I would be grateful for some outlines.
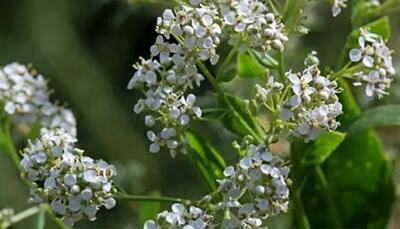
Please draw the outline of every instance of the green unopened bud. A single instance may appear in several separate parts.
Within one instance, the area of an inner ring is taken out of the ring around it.
[[[278,142],[279,140],[279,136],[277,135],[269,135],[265,140],[267,145],[269,144],[273,144]]]
[[[248,146],[254,142],[254,138],[252,136],[248,135],[246,135],[245,137],[244,135],[241,145],[241,150],[245,150]]]
[[[308,66],[315,65],[319,65],[319,60],[317,56],[316,57],[317,53],[316,51],[312,51],[306,58],[304,62],[305,65]]]
[[[249,109],[252,115],[257,115],[259,110],[258,104],[255,100],[251,100],[250,104],[249,105]]]

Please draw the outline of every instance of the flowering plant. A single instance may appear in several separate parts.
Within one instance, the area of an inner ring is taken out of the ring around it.
[[[8,64],[0,69],[1,147],[13,160],[30,189],[28,201],[34,207],[17,214],[8,208],[0,212],[0,227],[8,227],[20,219],[39,212],[48,212],[62,229],[82,220],[95,220],[98,210],[115,208],[118,200],[138,201],[171,202],[169,210],[160,211],[153,219],[149,219],[142,225],[144,229],[178,228],[190,229],[217,228],[266,228],[270,219],[291,212],[293,227],[299,228],[322,227],[382,227],[387,224],[394,193],[390,167],[384,157],[380,140],[371,129],[376,127],[399,125],[400,106],[387,104],[361,114],[349,86],[361,87],[365,97],[378,100],[387,95],[396,72],[392,62],[392,51],[387,44],[390,33],[389,19],[384,16],[397,2],[393,0],[379,1],[352,1],[353,31],[349,34],[336,70],[324,68],[315,50],[303,58],[304,67],[297,71],[285,65],[285,52],[294,36],[308,34],[302,8],[307,5],[306,1],[218,0],[177,0],[175,9],[165,9],[157,20],[155,28],[157,36],[147,58],[141,57],[134,65],[134,73],[126,88],[142,93],[132,108],[135,114],[142,115],[147,128],[148,150],[151,154],[169,153],[172,158],[189,156],[210,191],[195,200],[161,196],[140,196],[126,193],[114,180],[118,173],[114,166],[101,159],[93,159],[77,146],[77,124],[72,111],[56,102],[52,102],[46,80],[31,67],[16,63]],[[196,123],[219,123],[236,137],[230,150],[236,156],[236,161],[228,164],[220,151],[209,141],[212,134],[202,135]],[[233,78],[256,79],[251,94],[244,98],[226,88]],[[202,101],[197,89],[208,84],[212,87],[211,103]],[[11,134],[22,134],[27,140],[26,146],[18,154]],[[331,1],[332,13],[336,18],[346,6],[346,0]],[[371,204],[368,197],[385,195],[378,207]],[[371,180],[365,181],[351,175],[355,172],[371,176]],[[290,145],[290,150],[275,150],[278,144]],[[221,51],[225,46],[231,51],[225,53]],[[314,209],[325,209],[318,212],[310,212]],[[386,118],[382,113],[392,113]]]

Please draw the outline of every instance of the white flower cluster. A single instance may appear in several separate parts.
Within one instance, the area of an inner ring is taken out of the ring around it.
[[[190,206],[187,210],[183,204],[174,203],[171,208],[171,211],[164,211],[158,214],[156,222],[152,220],[146,221],[144,225],[144,229],[158,229],[171,228],[194,229],[198,229],[213,228],[212,225],[213,217],[205,212],[199,208],[192,206]]]
[[[358,86],[365,85],[365,94],[369,97],[376,95],[380,99],[383,95],[387,94],[387,90],[392,82],[395,71],[392,62],[391,50],[386,45],[381,36],[380,36],[369,31],[365,28],[360,28],[361,33],[358,39],[359,47],[350,50],[349,55],[350,60],[355,63],[361,63],[364,67],[363,71],[356,72],[353,76],[355,81],[353,85]]]
[[[336,81],[331,81],[327,78],[321,75],[321,72],[316,64],[312,64],[307,66],[303,72],[293,73],[290,71],[286,73],[290,83],[291,90],[293,94],[281,107],[281,120],[293,122],[292,133],[295,136],[300,136],[304,137],[306,142],[310,140],[315,140],[320,132],[335,130],[340,124],[335,118],[342,113],[342,106],[336,94],[340,92]]]
[[[40,138],[34,141],[29,143],[22,153],[23,157],[21,164],[26,179],[31,182],[31,193],[30,202],[36,204],[49,203],[54,214],[62,218],[66,224],[72,225],[75,222],[83,218],[95,221],[97,212],[102,205],[107,209],[111,209],[115,206],[116,202],[113,196],[114,189],[112,177],[116,175],[115,167],[102,160],[94,160],[91,158],[83,155],[83,151],[74,147],[76,139],[62,129],[51,129],[53,130],[42,129]]]
[[[289,197],[288,176],[290,170],[285,161],[279,157],[272,154],[265,145],[257,145],[249,144],[246,149],[246,156],[242,158],[236,168],[229,166],[224,170],[224,179],[219,181],[219,190],[223,196],[223,202],[219,203],[218,207],[224,209],[229,213],[222,222],[222,228],[260,228],[267,217],[279,214],[288,210]]]
[[[278,18],[276,18],[274,14],[270,12],[266,5],[262,2],[257,0],[222,0],[218,2],[224,25],[224,30],[230,37],[229,43],[233,45],[241,44],[240,51],[250,48],[263,52],[269,51],[272,48],[283,52],[284,44],[288,41],[288,37],[283,33],[284,26]]]
[[[283,32],[283,24],[270,13],[264,4],[257,0],[226,0],[222,1],[200,0],[192,0],[189,4],[173,10],[167,8],[157,20],[156,32],[159,34],[156,39],[155,44],[150,47],[151,59],[142,59],[134,66],[136,70],[128,85],[128,89],[138,89],[146,96],[138,100],[134,108],[135,113],[148,112],[153,114],[145,116],[145,125],[150,126],[162,125],[161,131],[149,131],[148,136],[151,142],[150,152],[156,153],[165,145],[173,157],[179,152],[185,152],[185,142],[182,133],[193,117],[201,117],[202,113],[199,107],[195,106],[196,96],[192,94],[186,95],[187,90],[199,85],[204,77],[198,70],[196,65],[197,61],[210,61],[214,66],[218,61],[220,56],[216,53],[224,28],[230,39],[231,44],[241,43],[241,49],[250,48],[266,51],[272,48],[282,51],[287,38]],[[163,133],[168,133],[167,138],[163,137]],[[172,39],[178,40],[176,44]]]
[[[28,124],[39,123],[42,127],[49,128],[63,128],[73,135],[76,136],[76,121],[71,111],[63,107],[51,103],[49,99],[50,93],[45,80],[42,75],[36,75],[26,66],[16,63],[12,63],[0,68],[0,101],[3,103],[5,112],[12,117],[13,121],[18,124]]]

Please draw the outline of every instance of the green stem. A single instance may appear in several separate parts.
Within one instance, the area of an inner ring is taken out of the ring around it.
[[[193,201],[186,199],[177,198],[173,197],[157,196],[148,196],[136,195],[122,194],[118,194],[114,196],[116,199],[129,201],[148,202],[160,202],[175,203],[179,203],[187,205],[190,205]]]
[[[264,60],[260,55],[253,51],[251,51],[252,56],[263,66],[267,68],[273,69],[277,69],[279,64],[278,63],[275,59],[266,53],[265,54],[264,56],[265,58]]]
[[[18,169],[21,170],[20,159],[17,150],[15,149],[11,135],[10,129],[11,125],[9,120],[1,120],[4,122],[1,124],[0,137],[1,137],[0,141],[1,146],[8,155],[11,158]]]
[[[301,181],[297,188],[293,194],[294,198],[295,209],[297,210],[296,213],[298,217],[299,223],[301,223],[300,228],[307,229],[311,229],[308,218],[301,199],[302,191],[308,178],[308,174],[304,174],[302,177]]]
[[[334,80],[335,80],[339,77],[343,76],[345,73],[354,71],[354,70],[358,69],[358,65],[355,66],[351,68],[348,67],[353,63],[350,60],[345,66],[338,71],[329,76],[329,79]]]
[[[275,6],[274,2],[271,0],[268,1],[268,2],[272,10],[275,15],[280,15],[280,14],[276,7]]]
[[[36,214],[40,211],[40,207],[33,207],[28,209],[27,209],[17,214],[12,216],[9,221],[10,222],[6,222],[6,224],[0,226],[4,226],[6,228],[27,218]]]
[[[220,66],[217,74],[217,78],[218,80],[221,76],[224,70],[232,60],[235,56],[240,45],[240,43],[239,43],[236,45],[231,49],[226,57]]]
[[[233,116],[243,125],[246,129],[259,143],[263,142],[261,135],[251,128],[246,121],[243,120],[232,105],[222,89],[219,85],[218,83],[202,62],[198,61],[196,64],[203,73],[214,88],[217,92],[222,98],[228,107]]]
[[[301,194],[299,192],[295,192],[297,193],[294,193],[294,200],[296,205],[297,213],[298,215],[299,213],[299,223],[301,223],[300,228],[306,229],[310,229],[311,228],[309,222],[308,218],[305,211],[301,198]]]
[[[45,207],[41,207],[41,208],[36,219],[35,220],[35,229],[45,229],[46,212],[46,211]]]
[[[241,117],[236,111],[232,105],[222,89],[214,77],[208,70],[204,64],[200,61],[197,61],[196,64],[206,77],[210,83],[217,92],[222,98],[228,107],[233,116],[243,125],[246,129],[259,143],[263,143],[262,134],[258,131],[260,130],[254,130],[248,125],[246,121],[241,118]],[[180,37],[174,36],[174,37],[178,42],[182,44],[183,42],[182,38]]]
[[[323,192],[324,195],[327,203],[328,209],[328,213],[333,221],[334,225],[333,224],[334,228],[342,228],[339,215],[337,211],[336,205],[330,191],[329,185],[327,181],[324,173],[321,167],[316,165],[315,170],[316,174],[319,181],[322,186]]]
[[[285,75],[285,68],[284,61],[284,57],[282,52],[279,52],[278,57],[278,62],[279,66],[278,71],[281,82],[285,84],[283,85],[287,85],[287,79]]]
[[[50,217],[57,226],[62,229],[70,229],[70,227],[64,224],[61,219],[58,218],[54,216],[51,210],[49,205],[47,204],[43,206],[45,209],[45,210]]]

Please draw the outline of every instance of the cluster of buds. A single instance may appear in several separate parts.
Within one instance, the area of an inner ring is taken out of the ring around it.
[[[111,209],[115,206],[116,202],[112,195],[115,191],[112,178],[116,175],[115,167],[102,160],[95,160],[87,156],[83,156],[83,151],[75,147],[76,139],[67,132],[62,129],[41,129],[41,137],[29,143],[27,147],[22,151],[23,158],[21,164],[24,176],[31,184],[31,194],[29,202],[34,204],[49,203],[54,214],[63,219],[66,224],[72,225],[77,221],[84,218],[91,220],[95,220],[97,211],[103,206],[107,209]]]
[[[282,93],[283,88],[284,90],[284,86],[282,83],[275,81],[274,76],[269,76],[271,77],[268,77],[267,81],[264,85],[256,84],[254,87],[254,94],[251,100],[250,101],[250,107],[251,111],[257,113],[260,107],[260,105],[263,105],[271,108],[272,104],[271,103],[272,100],[274,95]]]
[[[321,75],[321,72],[318,67],[318,60],[315,64],[307,63],[306,69],[301,72],[293,73],[290,71],[286,73],[291,89],[292,95],[281,107],[281,120],[292,123],[294,125],[289,125],[293,135],[304,137],[306,142],[310,140],[315,140],[316,138],[321,132],[335,130],[340,124],[335,118],[341,114],[342,114],[342,106],[336,94],[340,92],[336,81],[332,81]],[[317,60],[315,56],[313,56],[315,60]]]
[[[244,150],[245,155],[240,161],[236,167],[228,166],[224,171],[225,178],[219,181],[219,190],[223,196],[223,201],[218,204],[218,208],[224,209],[230,213],[226,213],[225,218],[222,223],[223,228],[262,228],[263,220],[270,216],[274,216],[283,212],[287,212],[289,200],[288,176],[290,170],[285,161],[278,156],[271,153],[265,145],[261,144],[260,145],[248,144]]]
[[[11,116],[14,123],[19,124],[28,124],[39,123],[42,127],[49,128],[62,128],[66,130],[71,134],[75,136],[76,134],[76,121],[71,111],[70,110],[52,103],[49,100],[50,93],[45,80],[42,75],[36,75],[34,71],[23,65],[16,63],[12,63],[0,68],[0,99],[4,106],[4,111]]]
[[[288,37],[283,33],[284,26],[282,22],[272,14],[263,2],[256,0],[223,0],[218,2],[220,13],[224,24],[224,28],[230,39],[230,44],[235,45],[240,44],[239,50],[244,51],[250,48],[258,51],[265,52],[274,49],[279,51],[283,51],[284,45],[288,40]]]
[[[240,50],[251,48],[262,51],[266,51],[272,48],[282,51],[287,38],[283,31],[283,25],[268,9],[260,0],[226,0],[222,1],[206,0],[192,0],[189,5],[182,6],[173,10],[167,8],[157,20],[156,32],[159,34],[150,49],[151,55],[150,59],[142,59],[134,66],[136,70],[128,85],[128,89],[136,89],[142,91],[145,97],[138,100],[134,108],[135,113],[150,112],[145,118],[146,125],[156,127],[161,124],[160,131],[152,130],[148,135],[151,142],[150,152],[159,152],[161,146],[166,146],[173,157],[179,152],[185,152],[185,142],[182,134],[192,118],[201,117],[201,109],[194,105],[197,96],[190,94],[186,96],[187,90],[199,85],[205,77],[199,72],[196,64],[200,61],[209,61],[213,65],[217,64],[219,57],[216,50],[220,43],[222,36],[226,34],[232,44],[240,44]],[[167,139],[162,137],[162,132],[170,131],[172,127],[175,136]]]
[[[189,206],[187,210],[183,204],[176,203],[171,206],[171,211],[164,211],[158,214],[156,221],[150,220],[146,221],[144,225],[144,229],[154,229],[173,228],[196,229],[200,229],[213,228],[212,221],[213,221],[213,217],[205,212],[201,209],[193,206]]]
[[[384,41],[380,35],[372,33],[365,28],[361,28],[358,40],[359,47],[351,49],[349,53],[349,57],[350,61],[361,65],[363,70],[355,72],[353,76],[355,86],[365,86],[365,92],[368,97],[376,95],[380,99],[383,95],[387,94],[387,90],[392,82],[395,71],[393,67],[391,54],[392,52],[386,45]]]

